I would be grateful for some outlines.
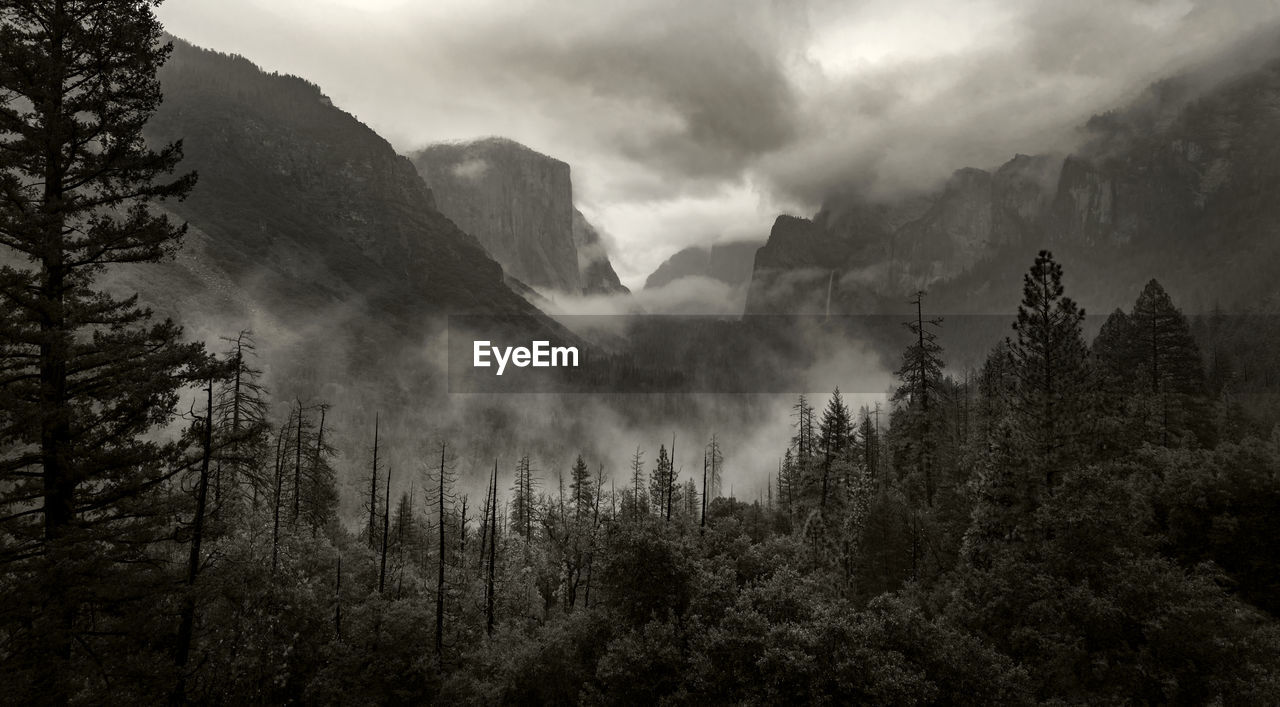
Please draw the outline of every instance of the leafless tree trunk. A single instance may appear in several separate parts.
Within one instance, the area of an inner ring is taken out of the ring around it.
[[[379,594],[383,593],[385,585],[387,557],[389,534],[390,497],[391,467],[389,465],[385,487],[385,497],[383,520],[380,568],[378,590]]]
[[[183,604],[175,654],[175,662],[180,676],[173,694],[174,699],[180,702],[184,700],[186,679],[184,671],[189,658],[191,641],[194,628],[195,598],[192,593],[200,568],[200,555],[209,482],[210,459],[212,452],[213,406],[213,379],[209,378],[207,389],[207,411],[202,432],[202,457],[196,499],[196,507],[194,515],[186,581],[188,592]]]

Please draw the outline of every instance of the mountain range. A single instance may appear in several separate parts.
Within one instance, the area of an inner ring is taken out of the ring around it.
[[[538,311],[536,290],[575,294],[624,293],[597,232],[574,205],[569,165],[506,139],[430,146],[408,158],[301,78],[264,73],[248,61],[179,42],[161,74],[166,99],[149,125],[148,137],[156,142],[183,139],[186,168],[199,173],[199,186],[187,200],[165,206],[192,229],[172,263],[120,269],[111,284],[138,293],[164,313],[176,314],[204,339],[249,327],[271,341],[270,366],[301,393],[321,395],[306,382],[330,378],[353,384],[379,376],[377,364],[398,369],[398,381],[439,379],[439,369],[423,359],[424,342],[440,333],[447,313],[524,316],[551,332],[557,325]],[[925,288],[937,308],[955,312],[1008,312],[1016,301],[1018,276],[1039,248],[1052,248],[1066,265],[1072,294],[1093,311],[1108,311],[1152,276],[1168,282],[1184,307],[1205,309],[1214,304],[1263,306],[1274,301],[1275,286],[1267,270],[1280,254],[1280,204],[1272,196],[1280,179],[1280,62],[1272,60],[1224,79],[1192,73],[1156,83],[1133,104],[1089,120],[1080,147],[1066,155],[1018,155],[994,170],[961,168],[938,189],[881,200],[837,189],[812,218],[779,216],[764,244],[745,242],[687,249],[669,258],[645,283],[651,289],[691,276],[749,284],[746,313],[901,312],[906,296]]]
[[[937,311],[1006,312],[1017,302],[1019,278],[1040,248],[1052,249],[1065,265],[1070,293],[1092,310],[1104,312],[1133,299],[1141,285],[1153,277],[1169,283],[1183,305],[1202,312],[1216,305],[1236,308],[1275,306],[1277,290],[1270,272],[1280,253],[1280,202],[1273,197],[1280,185],[1280,62],[1274,59],[1224,77],[1215,65],[1155,83],[1129,106],[1094,116],[1084,127],[1081,145],[1069,154],[1017,155],[994,170],[958,169],[939,189],[880,199],[837,189],[811,218],[779,216],[755,259],[746,312],[902,312],[911,293],[927,289]]]

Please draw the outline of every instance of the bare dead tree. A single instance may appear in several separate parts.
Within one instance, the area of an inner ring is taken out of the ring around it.
[[[173,695],[174,699],[179,702],[184,700],[186,683],[185,668],[189,659],[191,642],[194,629],[195,601],[193,591],[200,569],[200,557],[206,507],[208,496],[213,427],[213,379],[211,376],[206,387],[207,407],[202,432],[202,455],[196,493],[196,506],[193,521],[186,580],[188,594],[184,599],[175,651],[175,661],[179,676]]]
[[[488,523],[493,530],[489,546],[489,554],[486,599],[486,630],[488,635],[492,636],[495,623],[495,574],[497,535],[496,529],[497,525],[497,462],[495,458],[492,480],[490,484],[490,497],[488,501],[489,514]]]
[[[442,442],[440,448],[440,460],[438,485],[438,548],[439,552],[438,563],[436,602],[435,651],[438,666],[443,664],[444,591],[445,587],[445,530],[446,470],[446,459],[447,443]]]
[[[277,445],[275,463],[273,500],[272,560],[271,565],[271,571],[274,576],[278,566],[278,560],[280,525],[280,516],[284,467],[284,440],[288,434],[292,420],[292,414],[289,419],[281,428],[277,436]]]
[[[389,464],[385,488],[385,497],[383,519],[380,567],[378,589],[379,594],[383,594],[385,586],[387,555],[389,540],[390,498],[391,476],[392,470]]]
[[[371,549],[376,549],[377,488],[378,474],[379,430],[380,415],[375,413],[375,431],[372,452],[373,459],[369,477],[370,481],[370,487],[368,503],[367,541]]]

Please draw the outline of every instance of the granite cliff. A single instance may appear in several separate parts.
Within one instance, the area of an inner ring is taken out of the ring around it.
[[[710,246],[693,246],[677,252],[665,261],[646,279],[644,287],[650,289],[661,287],[683,278],[692,277],[704,277],[719,281],[734,287],[747,284],[750,280],[756,252],[763,244],[755,241],[741,241],[714,244]]]
[[[468,233],[474,235],[490,255],[502,265],[508,275],[532,287],[574,294],[593,294],[626,292],[610,263],[599,234],[574,206],[570,165],[504,138],[491,138],[470,142],[432,145],[412,155],[412,161],[431,190],[438,208]]]
[[[1213,81],[1196,72],[1154,84],[1127,108],[1097,115],[1083,127],[1081,145],[1069,155],[1019,155],[992,171],[969,168],[958,170],[938,189],[885,201],[840,192],[827,199],[813,218],[779,217],[755,260],[747,312],[897,311],[908,293],[924,288],[951,311],[1006,311],[1016,300],[1018,287],[993,284],[1014,282],[1040,248],[1052,248],[1066,265],[1076,296],[1095,311],[1106,311],[1137,296],[1137,288],[1152,277],[1175,283],[1191,308],[1254,303],[1275,298],[1276,289],[1263,264],[1280,257],[1280,202],[1270,196],[1280,185],[1280,60]]]
[[[118,268],[110,283],[124,292],[139,292],[146,303],[182,322],[193,335],[211,342],[245,328],[255,331],[271,386],[278,399],[324,397],[352,414],[356,395],[392,400],[440,389],[439,360],[427,342],[443,330],[446,315],[460,313],[540,316],[539,311],[504,283],[502,269],[475,240],[438,211],[413,165],[375,132],[331,103],[316,86],[296,77],[264,73],[244,58],[207,51],[176,40],[174,54],[160,72],[165,100],[148,125],[147,136],[158,143],[181,139],[186,153],[180,169],[198,172],[198,186],[186,200],[163,205],[191,228],[175,258],[165,263]]]

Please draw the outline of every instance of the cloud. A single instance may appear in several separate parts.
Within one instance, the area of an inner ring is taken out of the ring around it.
[[[657,288],[641,288],[629,294],[589,295],[570,295],[558,292],[540,291],[543,298],[539,303],[542,309],[554,317],[570,316],[565,325],[573,325],[573,317],[604,317],[642,313],[653,315],[719,315],[738,316],[743,312],[747,295],[746,285],[732,285],[707,277],[694,276],[681,278]]]
[[[450,169],[455,176],[474,182],[483,177],[490,167],[489,163],[485,160],[476,158],[466,160],[455,165]]]
[[[1125,104],[1152,81],[1201,61],[1280,19],[1276,0],[862,0],[858,2],[757,0],[623,0],[585,5],[567,0],[441,0],[427,4],[387,0],[186,0],[162,5],[159,13],[172,32],[204,46],[243,54],[267,68],[301,75],[318,83],[335,101],[406,151],[438,141],[502,134],[571,164],[578,204],[617,244],[610,256],[626,284],[638,284],[660,261],[685,246],[733,237],[763,238],[778,211],[810,213],[829,193],[854,189],[875,196],[929,188],[961,166],[994,167],[1014,154],[1070,150],[1080,137],[1076,130],[1092,113]]]

